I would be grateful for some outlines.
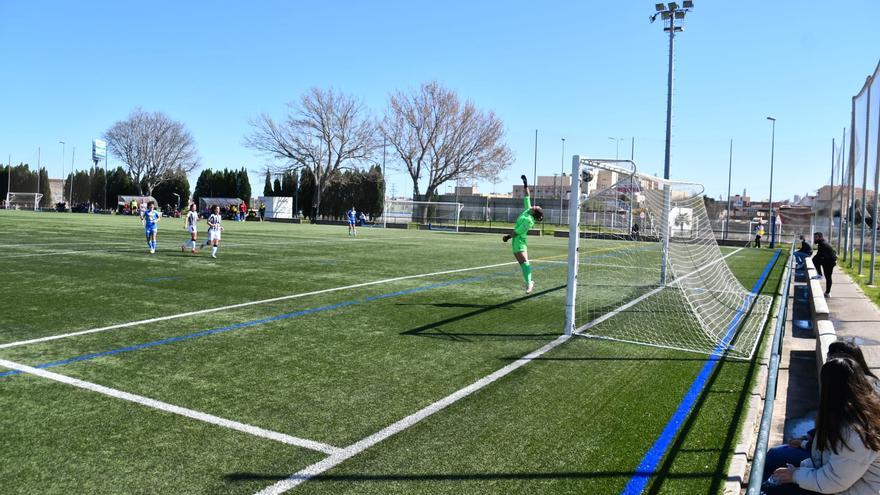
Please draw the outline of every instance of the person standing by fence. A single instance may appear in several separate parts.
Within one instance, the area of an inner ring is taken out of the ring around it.
[[[814,235],[814,242],[817,246],[816,255],[812,258],[818,274],[815,278],[820,279],[824,276],[826,281],[825,296],[828,297],[832,286],[832,273],[837,261],[837,254],[825,240],[822,232],[816,232]]]

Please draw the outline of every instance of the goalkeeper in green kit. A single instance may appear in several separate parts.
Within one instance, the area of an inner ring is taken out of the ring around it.
[[[543,220],[543,212],[540,206],[531,206],[530,193],[527,183],[526,175],[521,176],[525,191],[524,202],[525,211],[517,218],[513,233],[504,235],[502,239],[505,242],[512,239],[512,250],[515,258],[520,265],[525,283],[526,291],[527,295],[534,290],[534,282],[532,279],[532,269],[528,258],[527,245],[527,239],[528,231],[533,227],[536,222]]]

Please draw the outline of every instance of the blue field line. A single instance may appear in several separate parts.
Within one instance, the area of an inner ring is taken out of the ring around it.
[[[370,302],[378,300],[412,294],[454,285],[483,281],[492,278],[511,275],[513,272],[493,272],[484,276],[471,277],[448,281],[435,283],[415,288],[332,304],[235,324],[226,326],[134,345],[124,347],[41,364],[33,366],[40,369],[45,369],[122,353],[130,352],[193,339],[220,333],[232,331],[278,321]],[[0,378],[21,374],[17,369],[0,373]],[[540,270],[544,267],[534,267],[533,270]]]
[[[164,345],[255,326],[281,320],[322,312],[384,299],[417,293],[459,284],[477,282],[496,277],[512,275],[508,272],[493,272],[484,276],[471,277],[436,283],[410,289],[327,305],[226,326],[159,340],[70,358],[37,365],[33,367],[41,369],[50,368],[83,361]],[[623,251],[585,257],[585,259],[598,259],[623,254]],[[17,369],[4,372],[0,372],[0,378],[21,374]],[[533,266],[533,271],[545,270],[543,266]]]
[[[739,325],[742,319],[746,314],[751,303],[757,296],[760,289],[780,255],[780,251],[776,251],[745,299],[742,306],[737,312],[728,326],[724,337],[707,360],[689,388],[668,422],[641,461],[627,484],[622,491],[620,495],[639,495],[643,492],[663,457],[674,440],[679,430],[684,423],[693,407],[702,393],[711,375]]]

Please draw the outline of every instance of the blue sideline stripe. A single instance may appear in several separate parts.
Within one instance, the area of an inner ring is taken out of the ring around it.
[[[275,316],[193,333],[125,347],[75,357],[36,365],[35,367],[41,369],[50,368],[122,353],[145,349],[163,345],[231,331],[277,321],[340,308],[388,298],[401,296],[454,285],[481,281],[491,278],[510,275],[510,272],[494,272],[484,276],[472,277],[431,284],[415,288],[373,296],[358,300],[352,300]],[[4,372],[0,372],[0,378],[23,373],[17,369]],[[612,253],[608,254],[591,256],[587,258],[600,258],[623,253]],[[543,270],[544,267],[535,266],[532,270]]]
[[[727,347],[734,335],[739,323],[745,315],[751,302],[755,297],[772,269],[781,252],[777,251],[765,267],[761,275],[728,326],[724,337],[707,360],[668,422],[641,461],[627,484],[620,495],[638,495],[642,493],[655,472],[657,466],[660,462],[701,394],[720,358],[721,354]]]

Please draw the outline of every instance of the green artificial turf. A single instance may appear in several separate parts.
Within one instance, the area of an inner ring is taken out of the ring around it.
[[[186,237],[179,219],[162,220],[156,255],[147,252],[140,223],[132,217],[0,211],[0,270],[5,303],[0,310],[0,344],[257,301],[252,305],[134,325],[90,334],[0,349],[0,358],[34,366],[107,352],[113,353],[52,366],[47,370],[278,432],[345,447],[470,384],[560,336],[564,320],[567,239],[537,236],[529,241],[537,289],[526,297],[519,269],[500,236],[361,228],[357,239],[346,236],[346,227],[228,221],[217,260],[179,251]],[[577,337],[482,390],[360,454],[295,490],[300,493],[619,493],[706,360],[697,354]],[[252,493],[323,458],[324,454],[252,436],[32,376],[0,376],[0,485],[9,493]],[[723,360],[648,490],[666,493],[703,493],[719,491],[754,367],[750,362]],[[745,288],[751,288],[772,256],[771,251],[743,250],[726,260]],[[632,299],[625,275],[592,296],[604,307],[613,308]],[[621,252],[641,243],[590,240],[582,245],[582,256]],[[773,293],[782,270],[778,262],[763,290]],[[650,247],[632,260],[649,265],[656,259]]]

